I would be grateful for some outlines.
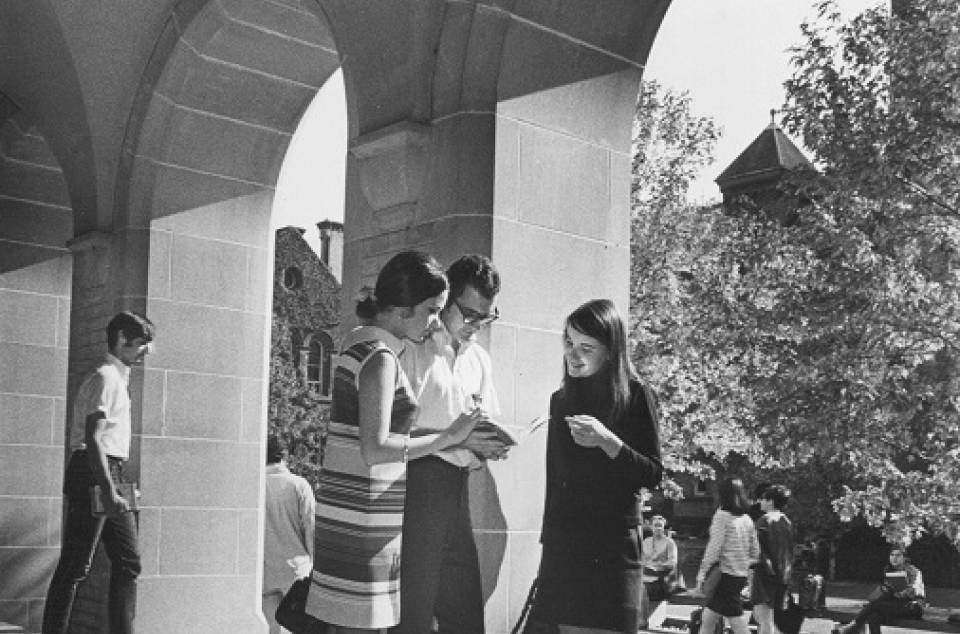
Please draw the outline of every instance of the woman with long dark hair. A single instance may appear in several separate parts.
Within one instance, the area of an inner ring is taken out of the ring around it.
[[[712,565],[717,564],[721,573],[720,580],[712,594],[707,597],[700,628],[700,632],[714,632],[718,619],[726,616],[736,634],[748,634],[747,618],[744,614],[742,592],[746,585],[750,569],[759,558],[759,546],[754,524],[748,513],[750,505],[741,478],[727,477],[720,482],[718,489],[720,504],[712,519],[708,541],[697,578],[697,585],[702,593],[705,578]]]
[[[363,292],[355,308],[362,325],[348,333],[341,347],[334,375],[333,400],[324,463],[318,487],[315,563],[307,612],[333,626],[324,634],[345,634],[349,632],[379,632],[400,622],[400,547],[407,461],[439,451],[463,441],[481,417],[480,409],[462,416],[443,432],[411,437],[409,431],[418,411],[417,402],[397,358],[403,339],[422,339],[437,325],[439,312],[445,306],[449,284],[441,267],[429,254],[409,250],[396,255],[385,264],[378,276],[375,290]]]
[[[624,632],[635,634],[642,623],[640,598],[642,593],[640,488],[657,486],[662,476],[657,417],[652,395],[638,379],[629,360],[624,322],[612,302],[604,299],[584,303],[566,318],[563,337],[564,373],[561,388],[551,397],[546,470],[546,496],[541,539],[543,549],[537,597],[531,620],[557,624],[561,633]]]

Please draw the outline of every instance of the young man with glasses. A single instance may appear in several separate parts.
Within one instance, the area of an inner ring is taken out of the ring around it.
[[[401,567],[401,621],[394,631],[400,634],[426,634],[438,625],[440,633],[481,634],[484,630],[483,601],[478,555],[469,514],[468,473],[484,460],[504,458],[508,449],[491,430],[474,432],[461,446],[408,462]],[[448,302],[440,314],[442,327],[422,342],[406,341],[400,361],[421,407],[413,434],[442,430],[478,406],[493,418],[500,414],[488,354],[476,341],[478,334],[500,316],[495,305],[500,286],[499,273],[487,257],[467,254],[453,263],[447,271],[450,288]]]

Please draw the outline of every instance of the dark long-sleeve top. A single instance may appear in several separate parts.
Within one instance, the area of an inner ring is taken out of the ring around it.
[[[780,511],[771,511],[759,518],[756,525],[762,563],[765,559],[769,564],[771,570],[766,572],[772,572],[778,584],[789,584],[792,576],[792,567],[794,555],[794,530],[789,518]]]
[[[597,539],[603,534],[622,534],[624,529],[637,526],[641,521],[639,491],[641,487],[654,487],[661,481],[663,471],[658,438],[658,420],[654,403],[649,403],[643,386],[636,380],[630,382],[630,399],[627,407],[615,420],[611,420],[612,400],[605,387],[610,382],[604,371],[591,377],[576,379],[567,378],[564,388],[553,394],[551,399],[546,471],[546,496],[541,542],[546,543],[572,533],[593,535]],[[564,416],[580,414],[593,415],[624,442],[616,457],[611,458],[599,447],[580,447],[574,441]]]

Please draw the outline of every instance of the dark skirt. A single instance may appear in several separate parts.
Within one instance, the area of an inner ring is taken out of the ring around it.
[[[642,573],[640,563],[640,536],[636,528],[628,528],[615,535],[606,536],[564,535],[543,545],[540,573],[540,582],[535,605],[531,618],[547,623],[606,629],[619,632],[637,633],[641,622]]]
[[[723,616],[730,617],[735,617],[743,615],[743,604],[742,591],[747,582],[747,578],[722,573],[720,581],[712,597],[707,603],[706,607]]]

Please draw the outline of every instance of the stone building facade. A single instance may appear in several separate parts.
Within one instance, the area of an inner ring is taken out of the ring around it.
[[[276,231],[272,322],[272,349],[271,364],[288,362],[306,390],[323,402],[329,402],[332,388],[332,363],[339,339],[340,305],[340,285],[329,263],[316,253],[302,237],[304,230],[297,227],[285,227]],[[329,237],[324,244],[330,244]]]

